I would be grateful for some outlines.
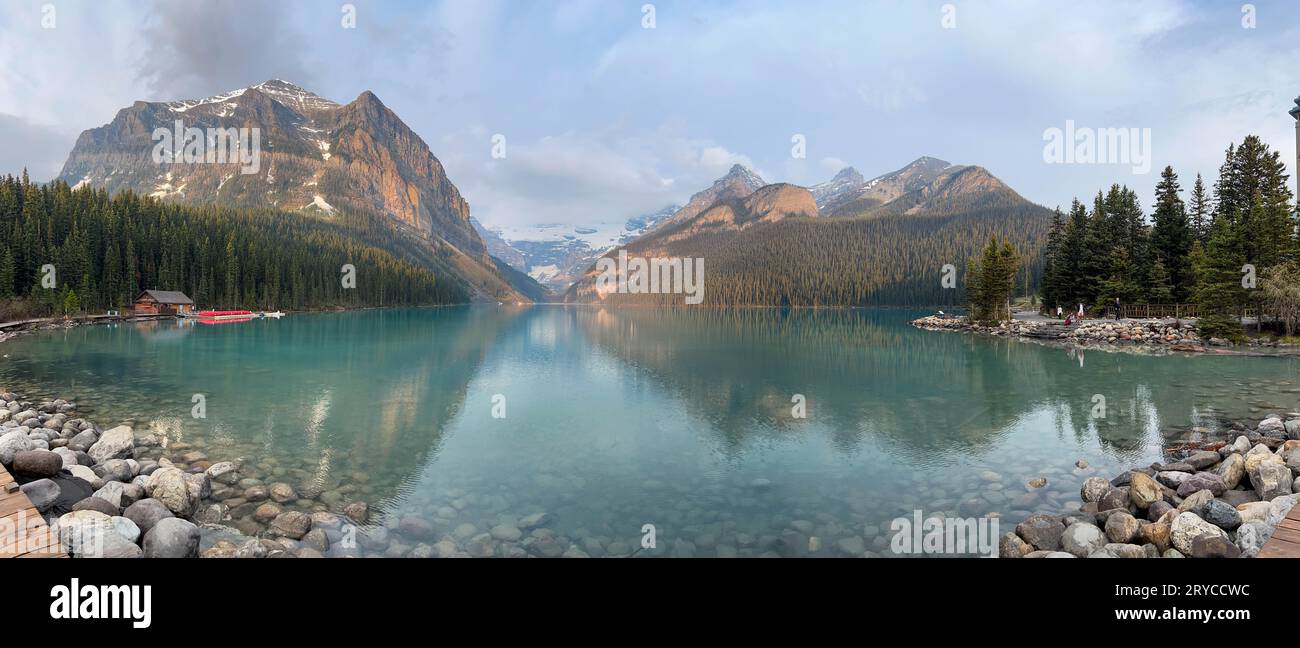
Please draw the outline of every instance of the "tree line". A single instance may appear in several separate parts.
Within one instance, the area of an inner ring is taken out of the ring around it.
[[[1252,134],[1238,144],[1230,144],[1211,190],[1198,173],[1185,202],[1178,174],[1168,165],[1155,189],[1155,200],[1150,219],[1145,216],[1136,192],[1117,184],[1095,196],[1090,209],[1076,198],[1067,215],[1057,208],[1045,248],[1040,290],[1044,310],[1054,314],[1056,306],[1080,305],[1101,311],[1118,299],[1121,303],[1188,303],[1198,305],[1203,335],[1238,338],[1243,334],[1239,319],[1247,307],[1262,308],[1281,320],[1289,336],[1295,330],[1297,305],[1294,286],[1300,285],[1300,247],[1288,178],[1280,153]]]
[[[234,209],[216,206],[179,206],[123,191],[111,196],[104,189],[70,188],[64,181],[33,185],[25,174],[0,178],[0,237],[6,244],[0,255],[0,298],[4,302],[3,319],[124,308],[144,289],[181,290],[203,308],[291,309],[460,303],[468,300],[463,284],[431,269],[431,252],[423,251],[369,215],[341,214],[328,221],[266,209]],[[342,280],[345,263],[355,268],[355,288],[345,288]]]

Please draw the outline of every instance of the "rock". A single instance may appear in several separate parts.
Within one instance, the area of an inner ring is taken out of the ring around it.
[[[1243,525],[1253,522],[1262,522],[1268,519],[1269,511],[1271,507],[1271,502],[1263,502],[1257,501],[1237,505],[1236,507]]]
[[[1098,502],[1098,510],[1103,511],[1118,509],[1127,509],[1130,503],[1129,488],[1126,486],[1111,488]]]
[[[156,499],[166,505],[168,509],[178,516],[185,517],[192,515],[196,508],[198,503],[197,493],[193,492],[184,472],[176,468],[161,468],[149,476],[146,491],[150,498]]]
[[[266,556],[267,551],[264,545],[258,539],[251,539],[239,546],[235,553],[235,558],[262,558]]]
[[[1144,544],[1149,544],[1154,545],[1159,552],[1163,552],[1169,548],[1171,543],[1171,529],[1169,524],[1162,522],[1154,522],[1156,523],[1147,524],[1140,526],[1136,539]]]
[[[1029,517],[1017,526],[1015,532],[1022,538],[1036,549],[1054,551],[1060,548],[1061,538],[1065,529],[1064,525],[1053,516],[1038,514]]]
[[[322,552],[325,552],[329,550],[331,543],[324,529],[313,528],[301,537],[302,546]]]
[[[1185,555],[1193,555],[1194,541],[1199,538],[1208,538],[1217,537],[1227,540],[1228,534],[1218,527],[1207,522],[1195,514],[1188,512],[1182,512],[1174,520],[1171,526],[1171,542],[1173,546]]]
[[[1274,527],[1280,524],[1287,514],[1296,504],[1300,498],[1300,494],[1293,494],[1279,497],[1271,501],[1268,515],[1266,522]]]
[[[110,521],[117,533],[127,541],[133,544],[138,542],[142,534],[141,529],[131,520],[123,516],[111,516]]]
[[[196,505],[199,501],[210,497],[211,493],[211,480],[206,474],[202,473],[196,474],[186,474],[185,478],[187,486]]]
[[[287,483],[280,482],[274,483],[269,487],[268,492],[270,499],[277,503],[283,504],[298,499],[296,491]]]
[[[359,524],[367,524],[369,517],[369,508],[367,502],[357,501],[345,505],[342,510],[343,514]]]
[[[1230,455],[1211,470],[1222,479],[1226,489],[1234,489],[1240,482],[1245,473],[1245,461],[1241,454],[1234,453]]]
[[[1294,478],[1289,468],[1276,456],[1270,454],[1271,458],[1254,462],[1247,462],[1247,472],[1251,484],[1261,500],[1268,501],[1280,496],[1291,494]]]
[[[1233,507],[1222,500],[1214,499],[1202,506],[1199,512],[1200,516],[1206,521],[1225,530],[1230,530],[1238,527],[1242,521],[1240,513]]]
[[[1048,479],[1041,477],[1030,480],[1027,482],[1026,486],[1031,489],[1039,489],[1045,487],[1048,483]]]
[[[270,522],[280,515],[283,511],[281,507],[271,502],[265,502],[257,507],[253,513],[253,518],[258,522],[265,524]]]
[[[1263,522],[1248,522],[1241,525],[1236,534],[1236,544],[1243,557],[1255,557],[1271,536],[1273,528]]]
[[[1222,458],[1217,452],[1207,451],[1196,451],[1182,462],[1188,464],[1198,471],[1202,470],[1220,462]]]
[[[27,438],[26,431],[20,428],[0,435],[0,463],[7,465],[12,464],[17,453],[23,451],[27,451],[33,448],[32,442]]]
[[[40,478],[53,477],[63,468],[64,460],[59,454],[45,450],[23,450],[15,453],[12,463],[14,473],[18,476]]]
[[[1179,513],[1191,511],[1197,511],[1208,502],[1214,499],[1213,493],[1207,490],[1203,490],[1192,494],[1184,499],[1175,510]]]
[[[100,477],[105,481],[110,481],[129,482],[133,477],[133,472],[131,466],[126,460],[118,459],[112,459],[97,465],[93,469],[95,474]]]
[[[1105,545],[1107,541],[1106,535],[1095,525],[1084,523],[1074,523],[1065,529],[1061,537],[1062,548],[1071,555],[1082,558],[1090,555]]]
[[[122,516],[127,518],[137,525],[141,532],[146,533],[150,530],[160,521],[174,516],[171,510],[164,504],[158,500],[150,498],[140,500],[129,506],[123,511]]]
[[[1244,454],[1252,448],[1249,440],[1245,435],[1239,435],[1230,446],[1235,453]]]
[[[151,558],[192,558],[198,556],[201,535],[198,527],[189,521],[174,517],[160,519],[145,535],[144,544],[144,556]]]
[[[522,532],[514,526],[502,524],[493,527],[490,531],[491,535],[495,540],[513,542],[519,540],[522,536]]]
[[[132,429],[128,426],[119,426],[104,432],[94,444],[87,451],[95,463],[102,463],[111,459],[124,459],[131,456],[134,446],[134,435]]]
[[[121,512],[120,508],[99,497],[92,496],[84,498],[75,504],[72,508],[73,511],[77,511],[88,510],[100,512],[110,516],[117,516]]]
[[[1080,490],[1081,498],[1086,502],[1097,502],[1113,487],[1106,479],[1096,476],[1086,478]]]
[[[1191,556],[1195,558],[1236,558],[1240,556],[1241,550],[1226,536],[1200,536],[1193,539]]]
[[[237,470],[238,466],[232,462],[219,462],[208,467],[205,472],[209,478],[220,483],[229,485],[238,482]]]
[[[91,468],[80,465],[75,465],[67,468],[73,477],[81,479],[87,482],[92,488],[96,488],[102,485],[102,480],[95,474]]]
[[[1002,536],[999,542],[999,557],[1004,558],[1021,558],[1033,551],[1032,546],[1027,543],[1014,533],[1008,532]]]
[[[48,478],[44,478],[21,485],[21,490],[31,502],[38,512],[44,513],[50,510],[58,500],[61,494],[61,488],[56,482]]]
[[[544,526],[550,522],[550,516],[544,512],[539,512],[523,517],[518,524],[519,528],[525,530],[530,530],[534,528]]]
[[[1162,499],[1161,501],[1154,502],[1148,509],[1147,519],[1152,522],[1156,522],[1165,514],[1175,508],[1170,504]]]
[[[124,484],[114,481],[106,483],[103,487],[94,492],[93,496],[104,500],[120,510],[125,505],[129,505],[134,502],[123,502],[124,488]]]
[[[1285,424],[1280,418],[1274,417],[1270,417],[1260,422],[1257,431],[1260,435],[1271,438],[1285,439],[1287,436]]]
[[[1092,558],[1143,558],[1147,557],[1144,549],[1140,546],[1132,544],[1120,543],[1109,543],[1087,557]]]
[[[1139,509],[1146,510],[1154,503],[1163,499],[1163,492],[1159,484],[1151,477],[1143,473],[1135,472],[1132,476],[1129,491],[1130,500]]]
[[[1128,544],[1136,537],[1139,527],[1138,521],[1131,515],[1126,512],[1119,512],[1109,516],[1105,524],[1106,537],[1113,543]]]
[[[1180,486],[1183,481],[1191,477],[1192,473],[1179,471],[1161,471],[1156,473],[1156,480],[1160,483],[1168,487],[1176,489]]]
[[[85,430],[71,437],[68,442],[67,448],[75,452],[84,452],[89,450],[98,440],[98,435],[92,430]]]
[[[1185,498],[1198,491],[1208,490],[1215,496],[1221,495],[1226,489],[1223,478],[1216,474],[1209,472],[1198,472],[1185,480],[1178,486],[1177,491],[1178,495]]]
[[[300,511],[285,511],[276,517],[269,525],[268,533],[273,536],[285,537],[297,540],[302,538],[310,531],[312,522],[310,516]]]
[[[91,510],[72,511],[60,517],[56,525],[60,541],[66,551],[75,557],[98,557],[125,558],[140,557],[142,553],[139,547],[120,534],[111,517],[100,512]]]
[[[1219,498],[1235,508],[1243,504],[1255,502],[1260,502],[1259,496],[1252,490],[1227,490]]]
[[[249,502],[259,502],[267,499],[268,495],[265,487],[261,486],[250,486],[244,490],[242,495],[245,500]]]

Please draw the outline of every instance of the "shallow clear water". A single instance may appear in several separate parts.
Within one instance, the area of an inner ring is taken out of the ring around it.
[[[312,482],[343,499],[364,498],[390,521],[413,515],[434,524],[435,539],[467,522],[480,531],[538,512],[549,513],[551,530],[595,554],[639,547],[644,524],[657,526],[657,553],[685,555],[804,555],[811,534],[825,556],[853,550],[858,537],[867,550],[884,551],[889,520],[918,510],[970,516],[998,511],[1011,524],[1033,511],[1060,511],[1076,500],[1082,479],[1152,462],[1175,440],[1216,433],[1223,421],[1300,410],[1300,361],[1293,358],[1153,356],[1093,351],[1081,355],[1058,347],[914,329],[906,323],[920,313],[896,310],[740,311],[539,307],[525,309],[477,307],[293,315],[277,320],[211,326],[164,322],[85,327],[18,338],[0,345],[0,383],[30,399],[65,396],[104,428],[127,421],[204,451],[214,460],[237,460],[267,481]],[[807,419],[792,417],[793,395],[806,398]],[[206,398],[206,419],[191,417],[195,393]],[[493,418],[494,394],[504,396],[505,418]],[[1029,490],[1026,480],[1046,476],[1048,487]],[[1093,418],[1098,395],[1105,398],[1105,418]]]

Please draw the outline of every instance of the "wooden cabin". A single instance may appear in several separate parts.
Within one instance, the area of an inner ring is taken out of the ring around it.
[[[160,314],[165,315],[189,315],[193,314],[195,306],[193,301],[181,291],[145,290],[135,299],[133,308],[136,315]]]

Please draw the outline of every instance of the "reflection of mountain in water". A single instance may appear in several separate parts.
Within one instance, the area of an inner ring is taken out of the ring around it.
[[[1167,424],[1201,423],[1192,393],[1162,393],[1163,412],[1157,411],[1153,392],[1162,380],[1177,377],[1180,363],[1208,359],[1150,358],[1121,354],[1092,354],[1082,368],[1067,350],[999,339],[920,331],[906,324],[915,313],[882,310],[628,309],[575,309],[573,316],[593,343],[640,369],[678,397],[697,418],[708,421],[726,451],[737,454],[753,443],[766,444],[820,425],[832,435],[836,448],[855,453],[868,441],[888,444],[892,449],[924,460],[936,453],[977,452],[994,447],[999,437],[1027,426],[1036,434],[1048,434],[1077,443],[1092,437],[1115,455],[1137,453]],[[794,393],[806,396],[809,421],[795,420],[790,413]],[[1094,393],[1106,396],[1106,419],[1092,419]]]

